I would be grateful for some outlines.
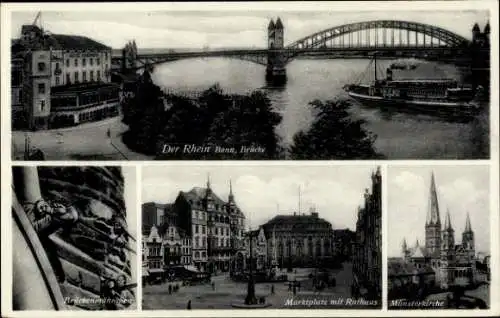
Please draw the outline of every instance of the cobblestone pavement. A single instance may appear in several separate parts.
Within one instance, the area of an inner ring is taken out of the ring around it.
[[[215,284],[215,291],[210,284],[180,287],[179,292],[168,294],[168,283],[143,287],[143,310],[162,309],[186,309],[188,301],[191,300],[192,309],[234,309],[231,304],[243,304],[247,290],[247,282],[234,282],[226,274],[212,277],[212,280]],[[266,297],[266,302],[271,304],[270,309],[285,308],[291,309],[306,308],[363,308],[346,303],[350,297],[350,288],[352,281],[352,265],[346,262],[343,269],[335,271],[337,283],[336,287],[326,289],[319,293],[312,290],[312,283],[308,276],[312,269],[298,269],[296,274],[288,274],[290,279],[297,278],[301,283],[302,289],[294,296],[286,282],[274,283],[275,294],[271,294],[271,283],[259,283],[255,285],[256,297]],[[303,304],[306,300],[310,304]]]
[[[43,151],[46,160],[145,160],[150,160],[150,157],[129,150],[121,140],[121,135],[128,129],[126,125],[121,122],[121,116],[118,116],[97,122],[87,123],[78,126],[51,130],[43,130],[32,132],[28,132],[31,147],[37,148]],[[25,146],[25,132],[19,131],[12,131],[12,158],[18,160],[22,160]],[[110,131],[111,138],[107,137],[108,128]]]

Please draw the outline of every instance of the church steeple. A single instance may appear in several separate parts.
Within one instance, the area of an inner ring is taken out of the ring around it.
[[[451,223],[451,219],[449,210],[448,208],[447,213],[444,227],[444,231],[454,231],[452,226]]]
[[[440,225],[440,217],[438,200],[434,174],[433,171],[431,175],[431,180],[429,198],[428,212],[427,217],[426,224],[433,224]]]
[[[455,243],[454,232],[453,228],[451,224],[451,218],[450,214],[449,209],[448,209],[442,234],[442,242],[441,257],[443,261],[443,258],[447,260],[454,255],[451,254],[454,253],[455,247]]]
[[[462,243],[463,247],[467,250],[471,258],[473,258],[475,254],[475,248],[474,233],[472,230],[469,213],[467,213],[465,228],[463,233],[462,234]]]
[[[469,213],[467,211],[466,222],[465,228],[464,232],[472,232],[471,224],[470,219]]]
[[[230,178],[229,182],[229,186],[230,190],[228,197],[228,199],[229,203],[233,203],[234,201],[234,197],[232,189],[232,183]]]
[[[430,253],[433,257],[437,257],[440,253],[441,243],[441,226],[439,208],[435,178],[433,171],[431,174],[431,181],[429,191],[429,195],[428,208],[425,229],[425,247]]]
[[[407,243],[405,237],[403,240],[402,247],[402,251],[403,257],[405,257],[407,253],[408,249]]]
[[[275,28],[275,24],[273,20],[274,19],[271,19],[268,26],[268,30],[274,30]]]
[[[214,208],[214,201],[213,197],[212,192],[210,181],[210,175],[208,172],[207,177],[207,181],[206,186],[207,186],[206,190],[206,194],[205,196],[207,211],[209,212],[213,210]]]
[[[284,27],[282,22],[280,18],[281,17],[278,17],[276,22],[275,27],[278,30],[282,30]]]

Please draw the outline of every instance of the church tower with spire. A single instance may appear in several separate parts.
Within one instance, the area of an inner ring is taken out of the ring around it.
[[[441,261],[441,278],[440,280],[442,285],[447,286],[454,280],[453,273],[450,267],[452,267],[455,261],[455,249],[454,230],[451,224],[451,219],[449,209],[447,212],[446,219],[442,233]]]
[[[231,214],[235,212],[236,203],[235,202],[232,186],[232,183],[230,179],[229,182],[229,190],[228,201],[229,213]]]
[[[403,259],[406,259],[408,255],[408,248],[407,243],[405,238],[403,239],[402,248],[402,253]]]
[[[205,197],[206,205],[206,209],[209,214],[214,211],[215,208],[213,195],[210,183],[210,176],[208,173],[207,177],[206,192]]]
[[[470,258],[473,259],[475,255],[475,250],[474,233],[472,230],[469,213],[467,213],[465,228],[463,233],[462,234],[462,245],[464,249],[468,252]]]
[[[438,200],[436,187],[434,173],[431,173],[431,180],[429,197],[428,210],[425,228],[425,248],[430,254],[432,258],[440,258],[441,238],[441,226]]]

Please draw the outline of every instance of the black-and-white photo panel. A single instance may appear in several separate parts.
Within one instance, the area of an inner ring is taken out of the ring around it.
[[[381,308],[382,283],[381,202],[383,177],[379,167],[375,166],[198,166],[144,166],[142,172],[142,258],[143,310],[180,309],[373,309]]]
[[[12,171],[12,280],[12,309],[16,311],[35,310],[43,311],[58,310],[137,310],[137,272],[136,229],[137,225],[136,200],[136,168],[80,166],[43,167],[29,166],[13,166]]]
[[[386,11],[375,10],[354,1],[347,11],[345,5],[330,2],[317,6],[307,5],[300,11],[291,3],[267,9],[256,3],[248,3],[226,9],[202,2],[187,10],[160,9],[125,11],[13,11],[11,17],[11,93],[12,159],[19,160],[255,160],[489,159],[490,53],[491,15],[488,10],[473,7],[466,10],[459,7],[429,11],[408,9],[400,3]]]

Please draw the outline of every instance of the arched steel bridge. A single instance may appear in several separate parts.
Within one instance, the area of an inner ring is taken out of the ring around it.
[[[375,21],[360,22],[341,25],[323,30],[298,40],[282,48],[268,49],[228,49],[182,52],[172,50],[162,53],[155,53],[145,54],[139,53],[131,54],[126,57],[128,63],[133,62],[127,69],[139,69],[147,65],[153,65],[181,59],[207,57],[227,57],[250,61],[267,66],[269,54],[281,54],[285,64],[296,57],[307,55],[315,55],[328,56],[328,58],[367,57],[375,50],[383,55],[420,57],[432,59],[447,56],[453,59],[461,54],[469,45],[470,41],[462,36],[445,29],[427,24],[395,20],[380,20]],[[120,60],[123,64],[123,56],[114,56],[115,64]]]

